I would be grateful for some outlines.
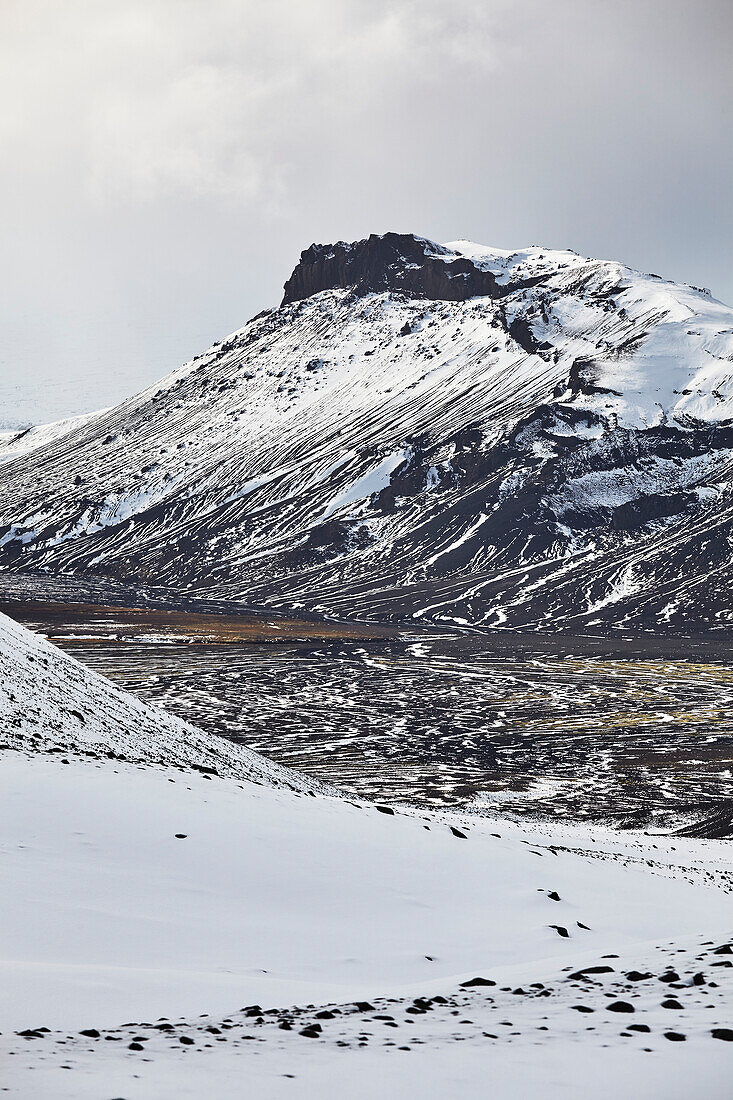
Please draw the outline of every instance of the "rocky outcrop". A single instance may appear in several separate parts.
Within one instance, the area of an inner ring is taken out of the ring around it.
[[[458,256],[446,248],[411,234],[386,233],[353,243],[313,244],[301,253],[300,260],[284,287],[283,305],[304,299],[325,290],[351,288],[358,294],[389,291],[403,293],[412,298],[453,301],[461,301],[478,296],[499,297],[506,289],[499,287],[493,273],[478,267],[467,258]]]

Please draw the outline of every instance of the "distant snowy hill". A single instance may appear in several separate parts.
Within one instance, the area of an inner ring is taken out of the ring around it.
[[[0,464],[7,462],[15,458],[29,454],[33,451],[46,446],[57,439],[92,420],[99,413],[91,413],[74,416],[50,423],[19,429],[0,431]]]
[[[305,251],[286,286],[284,301],[143,393],[4,465],[0,516],[0,567],[105,576],[214,596],[373,618],[403,618],[515,628],[585,630],[730,631],[733,626],[731,535],[733,526],[733,312],[701,289],[670,283],[617,264],[534,247],[511,253],[459,241],[443,246],[409,235],[388,234],[352,244],[316,245]]]

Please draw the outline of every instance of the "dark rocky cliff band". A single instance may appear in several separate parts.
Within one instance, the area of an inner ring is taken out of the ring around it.
[[[352,244],[341,242],[329,245],[313,244],[301,253],[300,260],[284,287],[283,305],[303,299],[325,290],[350,287],[360,294],[388,291],[405,293],[411,297],[435,300],[461,301],[478,296],[500,297],[506,288],[499,287],[493,273],[479,268],[466,258],[458,257],[437,245],[410,234],[387,233],[373,236]],[[445,251],[445,259],[440,256],[440,251]]]

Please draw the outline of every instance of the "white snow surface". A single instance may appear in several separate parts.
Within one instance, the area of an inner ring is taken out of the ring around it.
[[[323,1097],[342,1095],[322,1077],[331,1065],[341,1081],[346,1057],[362,1091],[394,1089],[402,1074],[395,1048],[377,1049],[388,1033],[372,1018],[378,1010],[402,1021],[412,997],[455,994],[459,982],[480,973],[498,983],[491,1000],[468,998],[457,1018],[445,1010],[413,1030],[405,1024],[388,1038],[412,1045],[414,1081],[431,1080],[428,1096],[450,1095],[458,1043],[465,1044],[471,1086],[480,1089],[487,1058],[516,1075],[516,1096],[534,1080],[538,1096],[580,1096],[576,1069],[604,1059],[614,1081],[644,1062],[643,1046],[656,1052],[674,1096],[683,1096],[700,1070],[708,1075],[710,1097],[723,1097],[727,1079],[711,1028],[725,1025],[726,1001],[711,990],[670,990],[656,979],[639,993],[633,1021],[651,1023],[652,1036],[618,1037],[628,1018],[609,1014],[602,989],[563,988],[563,970],[598,964],[610,954],[615,976],[630,968],[701,968],[695,957],[703,942],[720,942],[730,929],[731,895],[705,872],[731,871],[730,847],[721,842],[648,839],[482,819],[457,821],[467,839],[456,838],[446,821],[415,813],[382,814],[375,808],[238,782],[148,768],[33,757],[17,752],[2,760],[3,955],[0,1051],[9,1052],[11,1096],[194,1095],[205,1075],[216,1096],[237,1096],[242,1074],[263,1078],[258,1095],[286,1095],[286,1071],[323,1078]],[[314,1059],[307,1038],[269,1028],[230,1050],[205,1048],[204,1025],[229,1020],[253,1034],[241,1006],[339,1005],[388,997],[398,1001],[329,1028]],[[195,1036],[196,1051],[184,1059],[177,1042],[143,1027],[161,1017],[176,1021],[176,1032]],[[688,1034],[685,1059],[675,1058],[676,1083],[666,1063],[670,1047],[661,1030],[673,1026]],[[509,990],[539,981],[554,991],[547,1001],[514,996]],[[125,1038],[124,1044],[90,1043],[77,1033],[90,1027]],[[145,1061],[133,1058],[127,1043],[139,1034],[151,1038]],[[595,1035],[584,1032],[588,1021],[570,1006],[593,1000]],[[659,1003],[670,992],[682,997],[686,1008],[672,1017]],[[12,1033],[43,1026],[54,1034],[31,1044]],[[362,1055],[357,1036],[377,1030],[370,1055]],[[637,1096],[657,1096],[652,1074]],[[539,1071],[546,1057],[556,1070],[549,1078]],[[556,933],[554,923],[570,929],[567,940]]]
[[[53,442],[77,428],[86,424],[108,410],[101,410],[97,412],[81,414],[49,423],[34,425],[25,429],[17,429],[0,432],[0,464],[28,454]]]

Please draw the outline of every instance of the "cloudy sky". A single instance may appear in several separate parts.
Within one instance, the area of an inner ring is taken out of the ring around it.
[[[621,260],[634,266],[711,288],[716,296],[733,303],[733,5],[727,0],[385,0],[3,0],[0,4],[0,230],[3,246],[0,304],[0,424],[56,418],[114,402],[162,375],[273,303],[302,249],[313,241],[357,238],[387,230],[412,231],[439,240],[463,237],[506,248],[538,243]]]

